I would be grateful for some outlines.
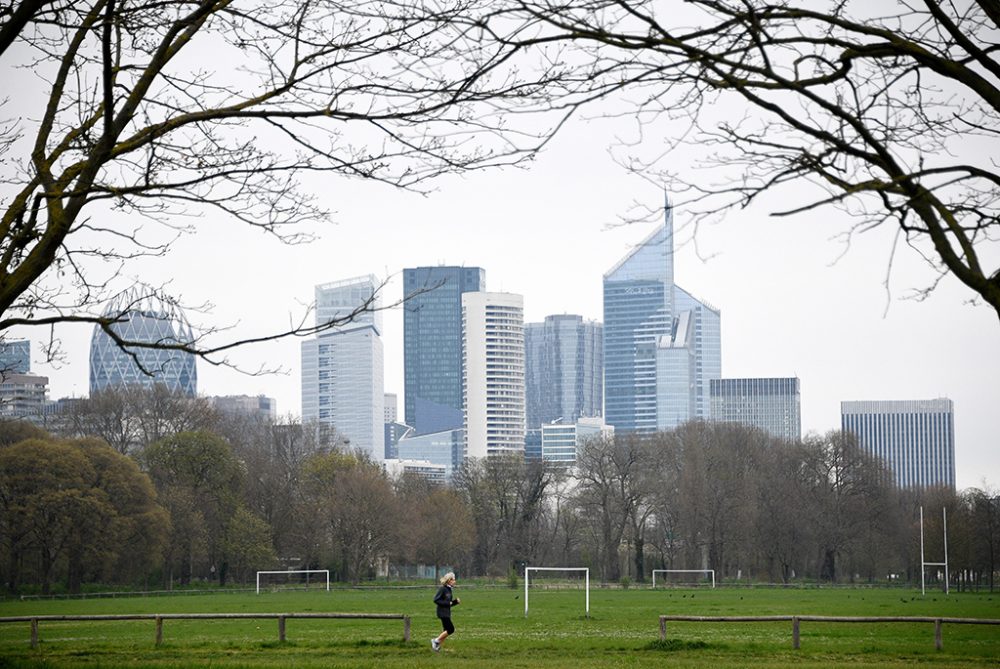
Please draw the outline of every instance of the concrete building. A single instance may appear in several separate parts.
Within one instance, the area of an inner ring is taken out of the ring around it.
[[[462,295],[463,351],[463,396],[466,457],[482,457],[512,453],[523,454],[525,434],[525,398],[523,296],[507,293],[469,292]]]
[[[29,374],[6,373],[0,376],[0,416],[7,418],[25,418],[42,416],[46,412],[47,404],[47,393],[48,377]]]

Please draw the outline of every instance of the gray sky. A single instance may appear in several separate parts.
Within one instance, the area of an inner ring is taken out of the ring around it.
[[[635,202],[657,208],[663,192],[645,180],[625,174],[607,155],[608,129],[577,122],[527,170],[512,169],[447,178],[430,196],[394,191],[385,186],[335,178],[310,183],[336,212],[338,224],[315,230],[319,238],[309,245],[287,246],[232,221],[209,217],[197,221],[198,234],[180,239],[170,256],[130,266],[130,274],[150,283],[165,279],[190,305],[210,301],[216,305],[211,315],[192,314],[191,321],[234,325],[233,337],[254,336],[286,326],[312,298],[313,285],[367,273],[391,277],[385,297],[401,298],[401,269],[442,263],[485,267],[488,290],[523,293],[527,321],[537,321],[558,312],[602,320],[602,275],[649,232],[651,224],[617,225]],[[698,230],[696,251],[683,209],[676,210],[677,241],[675,278],[688,291],[722,310],[723,377],[798,376],[801,380],[803,432],[838,429],[841,400],[951,398],[955,403],[957,480],[959,487],[1000,484],[1000,418],[1000,321],[990,308],[966,304],[972,293],[948,277],[926,302],[902,300],[908,289],[929,284],[933,275],[911,249],[900,248],[890,282],[891,296],[883,285],[894,229],[878,229],[857,239],[847,253],[832,237],[844,228],[844,215],[830,209],[789,219],[768,218],[764,208],[732,212],[720,224]],[[289,340],[240,350],[233,359],[245,368],[281,365],[288,373],[255,377],[199,363],[199,391],[204,394],[263,394],[277,398],[280,413],[300,414],[299,340]],[[51,398],[87,394],[89,328],[64,328],[60,333],[68,359],[58,368],[36,363],[33,371],[50,376]],[[397,310],[385,314],[386,391],[397,393],[402,407],[402,312]]]

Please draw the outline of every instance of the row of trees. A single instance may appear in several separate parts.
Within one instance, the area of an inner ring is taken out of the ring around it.
[[[714,568],[719,578],[790,582],[806,579],[832,581],[920,580],[919,505],[926,505],[925,537],[927,561],[940,561],[944,553],[940,509],[947,508],[951,573],[962,582],[992,587],[1000,548],[1000,496],[989,489],[898,491],[882,464],[860,450],[851,436],[835,431],[790,444],[741,426],[694,422],[655,436],[622,435],[584,445],[573,473],[517,458],[468,461],[448,486],[434,486],[419,477],[390,478],[378,464],[319,439],[310,425],[221,415],[201,400],[183,400],[158,390],[103,394],[79,403],[47,432],[28,424],[0,423],[0,573],[8,591],[58,586],[77,591],[87,582],[167,587],[200,579],[247,582],[257,569],[300,566],[330,568],[338,579],[356,582],[385,572],[386,565],[452,565],[467,574],[505,576],[522,565],[590,566],[603,582],[645,581],[653,568]],[[160,425],[161,431],[136,429],[131,439],[112,448],[97,419],[105,411],[118,415],[124,424]]]

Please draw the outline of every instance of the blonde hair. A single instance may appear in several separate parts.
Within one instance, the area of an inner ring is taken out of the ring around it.
[[[444,585],[449,581],[454,580],[455,576],[454,572],[449,572],[443,575],[439,580],[440,584]]]

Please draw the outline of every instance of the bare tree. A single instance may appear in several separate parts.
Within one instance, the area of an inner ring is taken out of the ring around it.
[[[609,115],[638,122],[637,138],[629,149],[652,151],[656,156],[634,155],[628,165],[687,193],[686,210],[696,212],[695,223],[735,207],[745,207],[765,193],[779,190],[780,216],[809,212],[829,204],[847,211],[849,223],[842,235],[848,245],[856,234],[884,224],[896,225],[896,242],[888,262],[890,273],[897,244],[908,244],[936,270],[937,278],[917,288],[915,297],[923,298],[949,273],[1000,314],[1000,270],[996,255],[1000,229],[1000,67],[996,41],[1000,12],[996,0],[955,3],[924,0],[877,3],[837,0],[691,0],[680,4],[654,0],[586,0],[571,3],[525,0],[492,3],[493,12],[482,21],[496,41],[535,53],[548,76],[559,83],[551,89],[565,108],[591,104],[595,99],[614,98],[620,103]],[[701,150],[705,171],[692,178],[690,164],[679,165],[672,151],[681,142]]]
[[[328,212],[298,180],[305,174],[357,177],[410,189],[443,172],[516,162],[536,147],[540,137],[503,132],[495,101],[519,97],[523,81],[496,71],[515,49],[479,42],[475,23],[459,20],[468,3],[343,0],[165,0],[156,4],[134,0],[30,0],[0,11],[0,65],[5,81],[17,74],[44,82],[44,94],[33,88],[0,104],[7,121],[0,120],[0,194],[0,336],[14,326],[52,326],[69,322],[94,323],[124,348],[155,347],[189,351],[219,365],[233,345],[283,336],[313,334],[351,319],[353,313],[329,323],[292,322],[287,329],[235,341],[219,328],[203,327],[191,342],[123,341],[113,326],[126,314],[102,314],[98,307],[121,290],[136,259],[166,255],[179,234],[198,231],[197,215],[217,211],[292,244],[308,240],[299,225],[328,219]],[[164,301],[177,300],[162,286],[147,287]]]

